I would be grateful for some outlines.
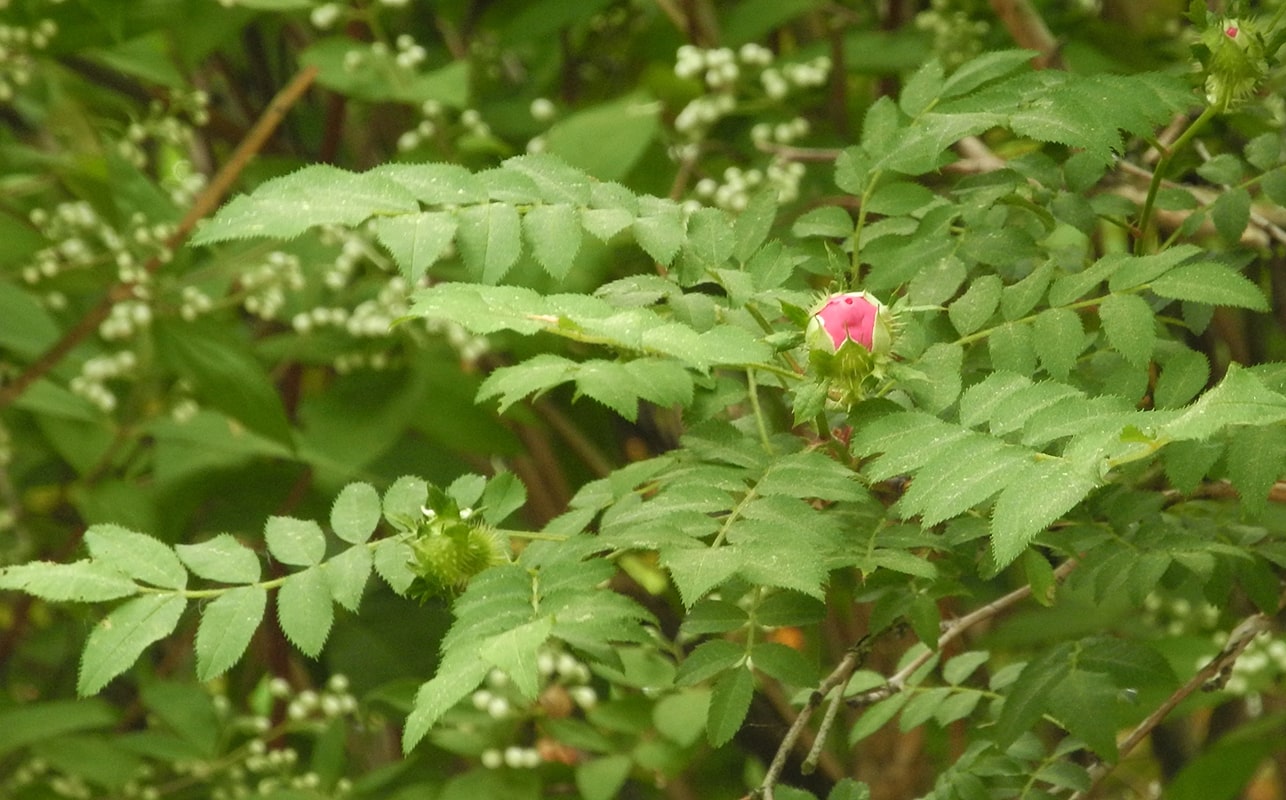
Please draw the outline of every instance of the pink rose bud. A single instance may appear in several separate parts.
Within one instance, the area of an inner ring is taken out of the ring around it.
[[[805,331],[805,342],[809,350],[809,359],[816,376],[827,384],[829,396],[835,401],[850,405],[867,396],[868,379],[881,380],[890,359],[894,327],[893,314],[881,302],[865,292],[849,292],[830,296],[813,312]]]
[[[864,292],[852,292],[830,296],[813,316],[809,323],[806,335],[810,347],[837,352],[848,342],[855,342],[867,351],[880,354],[887,353],[891,340],[889,319],[886,307],[872,296]]]

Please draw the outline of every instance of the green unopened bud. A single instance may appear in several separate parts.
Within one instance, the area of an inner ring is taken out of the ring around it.
[[[461,509],[436,487],[430,487],[429,505],[424,508],[425,515],[410,545],[412,554],[409,565],[416,577],[407,593],[423,601],[437,597],[451,597],[462,591],[474,576],[491,566],[505,562],[507,558],[504,548],[495,532],[470,509]]]
[[[1209,50],[1210,55],[1206,62],[1207,75],[1205,85],[1208,102],[1218,108],[1226,108],[1252,95],[1269,72],[1263,35],[1256,29],[1254,20],[1221,19],[1202,33],[1202,42]]]

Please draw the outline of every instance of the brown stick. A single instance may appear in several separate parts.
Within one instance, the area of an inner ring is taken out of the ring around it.
[[[1246,618],[1234,628],[1222,650],[1142,721],[1120,744],[1118,763],[1139,745],[1165,718],[1180,703],[1198,689],[1216,680],[1231,667],[1259,633],[1269,629],[1271,619],[1261,612]],[[1072,795],[1070,800],[1078,800],[1092,796],[1098,786],[1115,767],[1099,760],[1090,770],[1092,783],[1089,789]]]
[[[226,163],[196,199],[165,244],[165,252],[171,252],[185,242],[197,223],[215,209],[244,169],[277,128],[287,112],[300,98],[316,77],[317,69],[311,65],[303,69],[276,95]],[[109,288],[105,296],[53,345],[25,369],[18,377],[0,390],[0,411],[12,404],[34,383],[47,374],[79,344],[91,335],[107,317],[115,304],[134,296],[133,283],[119,282]],[[159,253],[143,264],[147,274],[154,274],[166,260]]]
[[[944,648],[976,624],[992,618],[1029,597],[1031,593],[1030,586],[1024,586],[964,616],[942,624],[942,632],[934,649],[928,648],[886,681],[884,685],[860,694],[846,701],[850,705],[870,705],[903,690],[909,677]],[[870,638],[865,638],[847,652],[843,659],[811,695],[788,730],[756,794],[764,800],[773,800],[773,789],[785,765],[786,757],[799,741],[807,723],[831,692],[837,690],[842,697],[843,688],[861,664],[866,652],[872,645]],[[1068,559],[1053,572],[1055,580],[1061,582],[1079,563],[1074,559]],[[817,738],[816,751],[825,737],[829,725],[824,725]]]
[[[1040,54],[1032,61],[1038,69],[1059,68],[1058,44],[1040,16],[1027,0],[990,0],[990,5],[1015,41],[1021,47],[1033,50]]]

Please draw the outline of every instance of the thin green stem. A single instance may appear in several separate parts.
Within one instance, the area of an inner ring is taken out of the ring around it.
[[[952,344],[965,345],[986,338],[999,329],[1009,325],[1026,324],[1034,321],[1040,314],[1032,314],[1022,318],[1007,321],[1003,324],[980,330],[968,335],[960,337]],[[1058,307],[1075,310],[1093,307],[1103,303],[1109,295],[1089,299]],[[1129,289],[1118,293],[1123,294],[1135,293],[1146,288],[1146,285]]]
[[[882,173],[880,169],[871,174],[859,202],[858,215],[854,228],[852,243],[850,285],[853,289],[860,285],[861,245],[861,238],[865,225],[869,203]]]
[[[1175,155],[1188,145],[1197,134],[1203,129],[1222,111],[1222,107],[1217,105],[1209,105],[1202,112],[1166,150],[1158,162],[1153,174],[1139,221],[1139,235],[1136,241],[1135,253],[1140,256],[1156,249],[1154,219],[1155,201],[1162,183]]]
[[[712,549],[721,546],[729,531],[733,523],[740,518],[743,510],[750,502],[758,496],[754,488],[750,488],[747,492],[737,504],[728,514],[722,522],[720,528],[710,546]]]
[[[565,542],[569,537],[563,534],[552,534],[537,532],[506,529],[496,529],[496,532],[501,534],[509,538],[518,538],[528,540],[558,542]]]
[[[756,378],[756,371],[749,368],[746,372],[748,387],[748,398],[752,409],[761,443],[765,450],[771,454],[774,452],[761,405],[758,392],[758,384]]]

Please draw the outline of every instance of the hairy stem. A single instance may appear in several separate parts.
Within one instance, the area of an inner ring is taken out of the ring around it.
[[[1146,254],[1156,250],[1155,212],[1155,201],[1160,188],[1176,153],[1180,152],[1222,109],[1210,104],[1173,143],[1159,160],[1152,176],[1140,216],[1138,237],[1135,249],[1136,255]]]

